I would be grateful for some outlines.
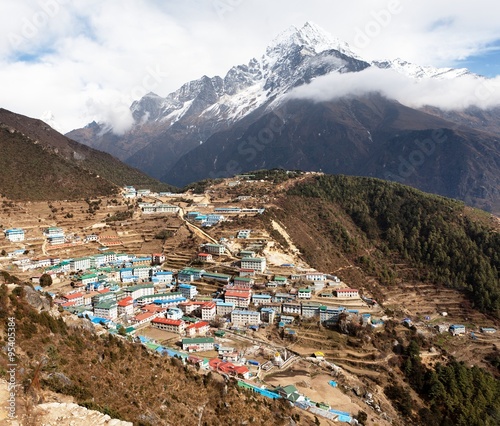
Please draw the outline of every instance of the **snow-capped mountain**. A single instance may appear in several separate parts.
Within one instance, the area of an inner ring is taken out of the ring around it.
[[[161,121],[175,123],[185,116],[196,114],[197,116],[224,121],[234,122],[265,104],[268,100],[284,94],[297,85],[309,82],[312,78],[332,72],[347,72],[358,71],[370,66],[356,55],[347,44],[336,39],[314,24],[308,22],[301,28],[291,27],[276,37],[268,46],[264,55],[260,59],[252,58],[248,64],[235,66],[228,71],[224,78],[218,76],[210,78],[206,76],[186,84],[176,91],[163,98],[151,93],[133,103],[131,109],[137,123],[148,121]]]
[[[382,69],[391,69],[410,78],[419,79],[429,78],[446,79],[453,79],[465,76],[477,76],[465,68],[453,69],[455,68],[438,68],[430,66],[421,66],[398,58],[394,60],[372,61],[372,65]]]
[[[151,92],[132,104],[131,109],[135,124],[131,130],[120,136],[108,131],[105,124],[92,123],[67,135],[72,138],[115,155],[127,163],[169,183],[180,185],[206,177],[225,176],[258,168],[282,167],[384,177],[393,176],[400,166],[398,160],[419,147],[406,147],[419,139],[427,140],[432,129],[450,129],[448,139],[463,148],[454,170],[465,170],[465,175],[446,173],[445,154],[431,157],[437,162],[427,172],[431,177],[410,173],[407,183],[429,191],[468,200],[497,193],[492,162],[491,173],[475,174],[482,169],[476,164],[481,155],[474,157],[474,173],[469,174],[460,162],[477,151],[470,145],[481,139],[485,153],[489,144],[495,147],[483,164],[496,160],[498,141],[474,134],[456,134],[457,125],[442,117],[405,107],[395,101],[376,96],[357,97],[318,104],[288,96],[291,90],[328,74],[337,73],[356,73],[371,67],[390,69],[416,80],[429,79],[454,79],[471,75],[467,70],[421,66],[400,60],[366,62],[345,43],[333,37],[311,22],[299,28],[292,27],[280,34],[270,43],[261,57],[252,59],[246,64],[234,66],[224,76],[204,77],[187,83],[164,98]],[[286,121],[278,133],[273,133],[273,145],[247,146],[247,140],[258,140],[261,129],[268,129],[280,106],[279,118]],[[468,184],[463,182],[476,182],[471,195]]]

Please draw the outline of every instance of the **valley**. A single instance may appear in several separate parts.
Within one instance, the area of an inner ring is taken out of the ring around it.
[[[397,372],[401,348],[416,340],[421,343],[420,362],[429,368],[454,359],[468,366],[476,365],[498,375],[490,360],[498,353],[499,336],[482,330],[497,330],[499,318],[479,312],[464,293],[429,281],[416,279],[417,268],[408,260],[380,256],[379,242],[368,237],[344,214],[341,205],[327,205],[322,201],[305,203],[289,192],[322,178],[321,174],[299,173],[290,178],[283,170],[205,183],[203,190],[163,194],[141,189],[134,198],[129,198],[130,188],[126,187],[119,196],[89,198],[82,201],[18,202],[2,198],[0,213],[2,229],[23,229],[24,241],[0,240],[0,269],[36,287],[42,273],[51,275],[52,285],[37,290],[51,294],[53,306],[51,313],[67,322],[92,320],[92,327],[98,334],[109,333],[123,339],[140,342],[153,353],[175,356],[200,366],[205,375],[212,367],[201,360],[222,358],[247,370],[234,376],[240,386],[280,390],[292,385],[303,403],[296,409],[307,418],[318,417],[325,426],[335,418],[351,418],[362,411],[368,413],[368,425],[403,424],[385,390],[392,382],[405,386],[404,376]],[[96,306],[75,304],[71,295],[88,294],[94,296],[106,291],[116,295],[118,306],[129,290],[149,287],[160,297],[139,296],[128,313],[99,318]],[[175,307],[181,310],[185,326],[206,323],[209,328],[193,341],[208,339],[217,347],[182,351],[180,342],[188,335],[156,327],[154,318],[165,318],[175,314]],[[62,264],[105,256],[124,259],[84,271],[65,270]],[[236,322],[235,311],[224,310],[229,303],[244,303],[241,313],[260,312],[260,322]],[[243,267],[242,251],[267,261],[263,271],[250,271]],[[64,230],[64,242],[52,245],[46,235],[50,228]],[[133,265],[147,265],[149,275],[130,279],[122,275],[128,267],[138,272],[145,267]],[[92,273],[100,274],[99,282],[84,285],[83,278]],[[454,336],[449,331],[453,324],[465,325],[465,333]],[[377,270],[389,271],[399,278],[387,283]],[[183,302],[167,302],[180,292],[185,297]],[[339,292],[353,288],[354,297],[342,297]],[[171,281],[158,281],[163,273],[172,273]],[[253,283],[250,292],[243,285],[248,282],[248,273]],[[223,347],[232,348],[230,355],[220,355]],[[170,209],[173,213],[148,213],[160,209]],[[359,262],[360,253],[372,260]],[[37,267],[37,262],[49,262],[50,266]],[[416,405],[425,403],[415,393]],[[492,222],[494,218],[480,217],[480,221]],[[186,279],[201,268],[201,275]],[[156,313],[146,321],[147,312]],[[155,256],[160,256],[159,265],[155,265]],[[325,228],[335,225],[335,233]],[[327,383],[334,378],[335,388]],[[246,363],[249,358],[259,366]]]

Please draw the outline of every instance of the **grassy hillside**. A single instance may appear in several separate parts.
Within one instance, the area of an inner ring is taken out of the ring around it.
[[[4,127],[0,127],[0,190],[3,196],[16,200],[49,200],[81,198],[114,194],[117,189],[114,184],[83,169],[73,162],[67,161],[52,151],[39,144],[34,144],[30,139],[18,132],[12,132]]]
[[[2,190],[6,195],[13,194],[12,198],[29,200],[80,198],[96,195],[106,195],[113,191],[112,186],[134,185],[139,188],[149,188],[153,190],[174,191],[174,187],[160,182],[125,164],[108,154],[96,150],[65,137],[43,122],[8,111],[0,108],[0,151],[5,169],[0,171]],[[107,183],[94,181],[97,175],[101,181],[106,179]],[[23,186],[16,184],[18,178]]]
[[[233,382],[225,383],[221,376],[210,373],[203,375],[198,373],[194,367],[184,367],[179,360],[150,353],[142,345],[134,344],[108,334],[96,335],[91,326],[76,322],[66,323],[62,317],[56,318],[46,311],[38,312],[29,305],[26,299],[26,291],[31,301],[38,296],[31,288],[20,286],[10,292],[4,283],[0,288],[0,320],[4,326],[8,317],[14,317],[16,325],[16,346],[19,390],[18,413],[29,413],[30,404],[43,398],[50,391],[72,396],[77,403],[138,425],[202,425],[265,424],[271,417],[274,425],[290,424],[290,418],[294,412],[288,404],[268,400],[240,390]],[[2,351],[0,355],[0,377],[7,378],[8,362],[6,353]],[[21,424],[36,424],[36,420],[27,418]],[[8,339],[2,326],[0,333],[4,342]],[[300,424],[311,425],[309,419],[302,418]]]
[[[291,187],[282,202],[284,209],[277,214],[290,223],[289,228],[301,236],[297,235],[306,258],[319,267],[333,269],[344,266],[346,257],[366,273],[378,275],[383,284],[394,284],[398,278],[395,269],[390,266],[401,260],[412,266],[419,279],[463,291],[468,294],[477,309],[500,317],[500,234],[494,231],[485,214],[465,208],[462,203],[425,193],[399,184],[385,182],[377,179],[339,176],[319,176]],[[314,236],[314,245],[306,236]]]

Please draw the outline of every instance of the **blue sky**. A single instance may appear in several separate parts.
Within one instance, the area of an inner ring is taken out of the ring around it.
[[[206,75],[224,75],[230,67],[262,55],[267,44],[279,33],[292,25],[301,26],[307,21],[313,21],[333,35],[349,43],[354,51],[367,60],[401,58],[421,65],[467,67],[473,72],[490,77],[500,76],[500,28],[498,21],[500,6],[497,0],[482,0],[481,7],[468,0],[420,0],[359,0],[352,2],[332,0],[186,0],[182,2],[167,0],[25,0],[0,2],[0,106],[33,117],[42,117],[62,131],[68,131],[92,121],[116,121],[132,102],[150,91],[165,96],[187,81]]]
[[[500,40],[497,40],[487,48],[491,49],[476,55],[472,55],[464,60],[458,61],[455,65],[467,68],[473,72],[486,77],[492,78],[500,75]]]

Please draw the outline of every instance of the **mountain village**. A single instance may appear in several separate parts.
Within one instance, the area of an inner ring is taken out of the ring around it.
[[[127,186],[121,190],[121,199],[97,200],[86,200],[89,209],[84,212],[88,226],[76,228],[71,220],[77,212],[53,204],[47,214],[54,220],[26,221],[20,212],[4,220],[1,267],[31,281],[35,290],[49,295],[59,313],[91,322],[99,333],[108,333],[142,344],[157,354],[174,357],[203,371],[212,371],[237,380],[238,385],[273,399],[284,398],[300,408],[320,417],[336,421],[352,423],[355,407],[339,388],[339,382],[356,381],[349,371],[327,360],[322,350],[308,349],[312,340],[322,339],[315,330],[343,325],[378,329],[389,318],[370,295],[343,282],[341,274],[314,270],[303,261],[284,228],[276,222],[271,223],[275,231],[288,242],[286,250],[262,228],[240,227],[240,222],[246,225],[265,212],[268,198],[247,195],[221,196],[225,191],[173,193],[159,193]],[[267,380],[265,376],[277,371],[293,371],[293,365],[305,362],[321,368],[330,401],[316,400],[319,394],[297,389],[292,380],[277,379]],[[239,187],[257,189],[261,183],[250,176],[240,176],[222,183],[236,195]],[[133,221],[147,223],[151,220],[153,224],[144,240],[152,244],[138,245],[132,236]],[[467,333],[465,325],[440,322],[439,331],[457,335]],[[384,414],[371,394],[362,395],[365,404],[384,418]],[[181,232],[189,233],[193,245],[174,247],[174,242]],[[484,326],[481,332],[494,335],[496,329]],[[403,326],[412,327],[412,318],[405,318]],[[104,215],[94,224],[97,215]]]

